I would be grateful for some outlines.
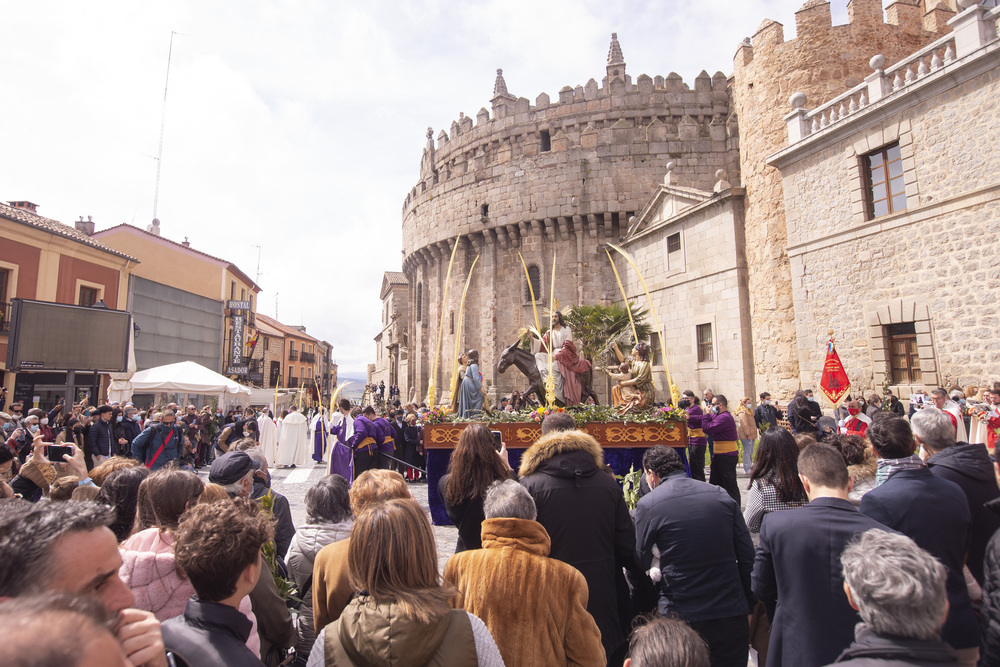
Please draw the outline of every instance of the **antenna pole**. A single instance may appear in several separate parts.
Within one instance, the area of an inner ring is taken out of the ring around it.
[[[254,245],[258,250],[257,266],[256,273],[256,278],[255,282],[260,286],[260,280],[261,272],[260,268],[261,250],[261,245]]]
[[[165,84],[163,101],[161,111],[161,123],[158,150],[156,159],[157,161],[156,178],[154,191],[153,214],[153,219],[157,219],[158,199],[158,193],[162,160],[162,153],[165,123],[165,115],[169,78],[170,65],[172,54],[172,44],[174,35],[179,34],[171,30],[170,43],[168,53],[168,59]]]

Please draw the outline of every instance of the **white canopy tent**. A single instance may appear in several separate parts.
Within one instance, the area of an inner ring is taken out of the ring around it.
[[[153,368],[135,373],[130,380],[132,392],[153,392],[227,395],[251,394],[249,388],[192,361],[185,361]]]

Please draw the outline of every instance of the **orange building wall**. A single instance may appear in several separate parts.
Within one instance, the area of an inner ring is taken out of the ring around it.
[[[105,286],[103,300],[110,308],[114,308],[118,299],[118,272],[107,267],[103,267],[84,260],[61,255],[59,259],[59,272],[56,296],[57,302],[72,304],[77,304],[76,281],[81,280]]]

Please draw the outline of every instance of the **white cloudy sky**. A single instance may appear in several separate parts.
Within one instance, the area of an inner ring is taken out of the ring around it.
[[[6,98],[0,106],[0,199],[36,201],[40,213],[70,224],[81,215],[92,215],[99,229],[125,222],[145,227],[152,217],[157,148],[170,32],[175,30],[158,209],[163,235],[231,260],[253,277],[261,245],[260,311],[287,323],[305,325],[311,334],[331,342],[343,375],[359,375],[374,357],[373,338],[380,326],[379,288],[383,271],[401,268],[400,216],[403,197],[416,181],[427,126],[446,129],[461,111],[471,116],[490,102],[496,67],[502,67],[511,93],[529,98],[602,78],[611,31],[618,32],[631,76],[679,73],[689,84],[701,70],[731,72],[735,46],[767,17],[783,22],[787,39],[794,35],[794,12],[804,0],[595,1],[591,0],[364,0],[251,0],[97,1],[33,0],[4,6],[0,66]],[[846,0],[832,0],[835,23],[846,22]]]

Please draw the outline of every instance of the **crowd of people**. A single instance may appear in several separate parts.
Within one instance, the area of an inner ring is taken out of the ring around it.
[[[24,413],[0,413],[7,439],[0,447],[0,634],[4,665],[592,665],[745,667],[753,649],[761,666],[1000,664],[1000,467],[989,456],[1000,425],[1000,387],[962,406],[942,389],[908,413],[891,394],[825,416],[805,390],[781,412],[767,393],[734,406],[721,394],[684,392],[690,438],[686,450],[657,445],[645,450],[637,502],[631,509],[598,443],[562,411],[547,415],[539,438],[512,469],[508,453],[483,423],[465,427],[437,488],[459,536],[442,573],[428,513],[414,500],[409,484],[421,476],[406,448],[421,452],[420,407],[388,408],[383,414],[342,403],[339,418],[321,422],[332,438],[331,469],[338,444],[353,454],[348,474],[326,473],[305,495],[306,522],[295,526],[287,499],[271,488],[268,456],[259,440],[262,415],[169,406],[144,412],[129,404]],[[982,433],[986,442],[967,442],[971,433]],[[745,490],[736,471],[742,457]],[[208,465],[207,482],[195,471]]]

